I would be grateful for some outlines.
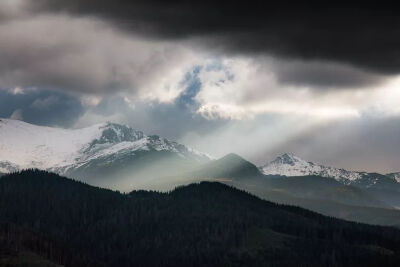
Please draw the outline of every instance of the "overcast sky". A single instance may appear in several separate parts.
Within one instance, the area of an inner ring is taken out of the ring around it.
[[[125,123],[150,134],[158,134],[218,157],[231,152],[237,153],[257,164],[263,164],[286,151],[309,160],[347,169],[385,172],[400,171],[400,18],[393,7],[337,5],[308,6],[304,4],[263,7],[259,1],[242,1],[233,5],[233,1],[149,0],[1,0],[0,8],[0,117],[17,119],[36,124],[72,128],[82,127],[105,121]]]

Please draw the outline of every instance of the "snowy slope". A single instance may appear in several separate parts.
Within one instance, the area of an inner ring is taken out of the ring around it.
[[[263,174],[268,175],[298,176],[315,175],[325,177],[332,178],[345,184],[363,184],[368,187],[373,185],[383,180],[387,181],[389,179],[387,176],[375,173],[360,172],[354,171],[350,171],[338,168],[320,165],[315,163],[304,160],[294,155],[286,153],[278,157],[274,160],[259,168]]]
[[[11,172],[19,169],[34,168],[45,169],[55,171],[62,173],[71,168],[76,168],[93,160],[106,157],[109,158],[119,158],[129,151],[130,155],[136,151],[168,151],[176,154],[183,158],[189,158],[193,160],[202,161],[210,160],[209,156],[179,144],[157,136],[148,136],[141,132],[124,125],[109,123],[97,124],[86,128],[78,129],[65,129],[37,126],[16,120],[4,119],[0,119],[0,172]]]
[[[101,124],[86,128],[77,130],[69,130],[54,128],[37,126],[15,120],[1,119],[0,124],[0,162],[9,162],[20,168],[29,168],[36,167],[44,169],[52,167],[73,164],[80,155],[82,150],[91,140],[101,137],[101,129],[106,124]]]

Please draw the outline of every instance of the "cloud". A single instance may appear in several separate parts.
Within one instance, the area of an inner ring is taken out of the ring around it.
[[[52,108],[60,102],[60,99],[56,96],[52,96],[54,95],[44,98],[39,98],[34,101],[31,105],[31,107],[36,109],[43,110],[47,110]]]
[[[105,95],[118,93],[122,91],[139,98],[155,99],[161,101],[170,101],[178,95],[181,89],[176,83],[197,60],[197,56],[188,49],[176,43],[161,42],[155,42],[127,36],[97,20],[89,18],[74,18],[64,15],[41,15],[14,20],[7,21],[0,24],[0,55],[2,59],[0,63],[0,79],[2,88],[35,87],[43,89]]]
[[[398,58],[400,39],[398,34],[400,22],[393,5],[373,5],[354,3],[316,4],[304,3],[292,4],[282,3],[268,4],[256,0],[234,2],[225,0],[211,1],[201,1],[197,0],[185,1],[174,0],[166,1],[122,0],[117,2],[110,0],[91,1],[71,0],[40,0],[32,2],[31,9],[44,12],[65,12],[79,16],[87,15],[101,18],[107,20],[123,30],[137,33],[155,38],[170,39],[197,38],[209,47],[225,53],[236,53],[249,54],[266,53],[285,58],[303,60],[316,60],[340,62],[384,74],[394,74],[400,72],[400,62]]]
[[[204,135],[213,130],[222,127],[228,123],[228,120],[218,118],[210,120],[201,115],[196,112],[200,104],[196,100],[196,95],[200,92],[202,85],[199,78],[200,71],[207,67],[203,66],[195,66],[185,74],[179,82],[183,90],[174,101],[164,103],[157,101],[145,101],[131,100],[125,96],[115,96],[105,97],[95,106],[89,108],[81,118],[76,122],[75,127],[80,127],[106,121],[113,121],[128,124],[149,134],[157,134],[172,140],[179,140],[189,133],[194,133]]]
[[[318,90],[367,88],[376,87],[387,81],[388,76],[384,75],[380,75],[355,68],[351,66],[331,62],[311,61],[307,62],[301,61],[295,61],[279,61],[274,63],[274,69],[278,82],[282,84],[288,84],[296,86],[306,86]]]
[[[138,100],[122,94],[115,97],[106,97],[96,105],[92,111],[98,114],[106,116],[118,113],[126,113],[129,121],[152,131],[164,128],[163,133],[169,136],[181,136],[178,130],[187,131],[189,126],[196,128],[204,120],[223,122],[227,120],[251,120],[260,115],[267,114],[275,115],[302,116],[318,122],[359,117],[366,113],[380,114],[382,116],[396,116],[400,114],[397,102],[399,98],[398,92],[399,78],[394,78],[380,84],[376,88],[372,86],[366,89],[351,88],[338,90],[334,87],[322,90],[307,85],[299,86],[288,83],[281,83],[279,76],[275,72],[276,61],[262,61],[245,57],[228,58],[207,60],[202,64],[194,67],[175,82],[182,91],[176,98],[168,102]],[[156,126],[149,127],[150,123]]]
[[[234,59],[239,57],[249,59],[259,65],[259,72],[264,71],[274,77],[275,86],[290,86],[301,91],[305,86],[311,90],[347,90],[377,87],[392,77],[384,72],[360,65],[350,60],[340,60],[340,57],[330,57],[319,51],[318,36],[326,33],[306,28],[301,30],[304,36],[315,42],[315,56],[303,56],[299,53],[277,53],[273,43],[277,40],[288,43],[278,47],[296,46],[296,39],[286,40],[285,29],[296,19],[303,19],[295,15],[282,24],[281,20],[287,16],[284,11],[279,19],[273,15],[266,19],[254,6],[244,7],[234,4],[227,5],[219,3],[189,1],[185,5],[180,2],[144,1],[95,1],[50,1],[42,0],[34,2],[19,0],[17,2],[7,1],[0,5],[0,9],[16,15],[0,22],[0,55],[2,59],[0,63],[0,79],[2,88],[35,87],[47,90],[72,91],[89,95],[102,96],[121,93],[133,97],[150,101],[171,102],[183,91],[180,81],[187,71],[197,65],[207,65],[210,58]],[[221,113],[222,104],[206,103],[202,108],[202,113],[209,117],[215,117],[214,113]],[[237,110],[234,105],[225,102],[223,110]],[[260,49],[250,49],[253,43],[260,43]],[[274,42],[263,44],[265,38],[273,38]],[[248,97],[258,98],[256,93],[247,93]],[[243,108],[236,113],[246,113],[249,109]],[[379,52],[374,51],[372,54],[379,57]],[[312,39],[309,30],[316,34]],[[243,40],[242,35],[250,35]],[[236,88],[242,92],[246,88]],[[244,115],[233,115],[230,117],[239,117]]]
[[[21,17],[22,15],[26,15],[25,13],[27,6],[27,1],[23,0],[2,0],[0,3],[0,22],[3,21],[13,19],[17,17]]]
[[[316,89],[312,86],[284,83],[280,82],[281,77],[275,71],[277,62],[269,60],[250,59],[246,57],[229,58],[221,59],[219,68],[208,70],[204,68],[200,70],[199,77],[202,87],[195,98],[199,105],[197,112],[210,119],[220,118],[233,119],[250,119],[260,114],[287,114],[308,116],[320,120],[326,120],[347,117],[357,117],[364,109],[369,107],[375,99],[377,90],[375,88],[365,89],[352,88],[352,90],[333,90],[337,87],[332,87],[331,90],[324,90]],[[392,103],[387,109],[396,108]],[[380,83],[380,88],[386,85]]]
[[[26,88],[23,94],[15,94],[11,91],[4,90],[0,90],[0,117],[22,120],[33,124],[53,126],[66,127],[70,127],[75,124],[78,119],[84,114],[85,108],[81,103],[79,97],[68,94],[58,92],[41,90]]]

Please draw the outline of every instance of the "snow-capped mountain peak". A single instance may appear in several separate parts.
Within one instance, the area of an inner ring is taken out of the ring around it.
[[[262,173],[266,175],[296,176],[307,176],[312,175],[335,179],[340,182],[347,185],[360,185],[368,187],[385,184],[391,184],[394,182],[400,182],[400,173],[395,173],[384,175],[377,173],[373,173],[353,171],[332,167],[326,166],[301,159],[301,158],[289,153],[285,153],[274,160],[260,167],[259,168]]]
[[[78,129],[67,129],[39,126],[16,120],[6,119],[0,119],[0,172],[11,172],[19,169],[34,168],[44,169],[58,172],[62,174],[67,170],[81,166],[91,161],[95,160],[112,159],[116,160],[127,155],[131,156],[140,151],[166,151],[174,153],[183,158],[188,158],[199,161],[206,160],[210,160],[210,157],[204,153],[198,152],[185,146],[158,136],[148,136],[142,132],[134,129],[128,126],[108,122],[94,125],[89,127]]]
[[[300,158],[290,153],[286,153],[280,156],[279,156],[273,161],[271,163],[276,165],[281,164],[285,164],[293,166],[297,164],[307,164],[307,162]]]
[[[317,175],[319,176],[333,178],[337,180],[343,180],[349,182],[354,181],[362,178],[364,173],[365,172],[348,171],[343,169],[325,166],[304,160],[290,153],[286,153],[278,157],[274,160],[259,168],[266,175],[275,175],[294,176]]]

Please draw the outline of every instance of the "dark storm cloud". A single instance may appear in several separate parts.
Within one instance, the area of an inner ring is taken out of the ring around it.
[[[320,89],[341,88],[372,87],[384,82],[387,76],[363,71],[353,67],[345,65],[331,63],[317,62],[282,62],[275,65],[275,73],[279,82],[283,84],[292,84],[298,86],[309,86]]]
[[[52,91],[34,90],[25,90],[24,93],[19,93],[15,94],[6,90],[0,90],[0,117],[7,118],[21,119],[26,122],[40,125],[68,127],[72,126],[83,113],[84,112],[84,108],[79,100],[72,96],[62,93]]]
[[[294,58],[302,60],[321,60],[334,61],[352,65],[384,74],[394,74],[400,72],[400,17],[394,7],[363,4],[352,4],[348,2],[344,5],[322,3],[318,5],[311,5],[304,2],[293,4],[284,1],[277,5],[266,5],[264,1],[214,1],[174,0],[170,1],[118,0],[38,0],[33,3],[34,9],[41,10],[67,12],[79,15],[91,15],[105,18],[124,29],[160,38],[177,38],[200,37],[207,41],[207,45],[218,50],[242,53],[267,53],[286,58]]]

